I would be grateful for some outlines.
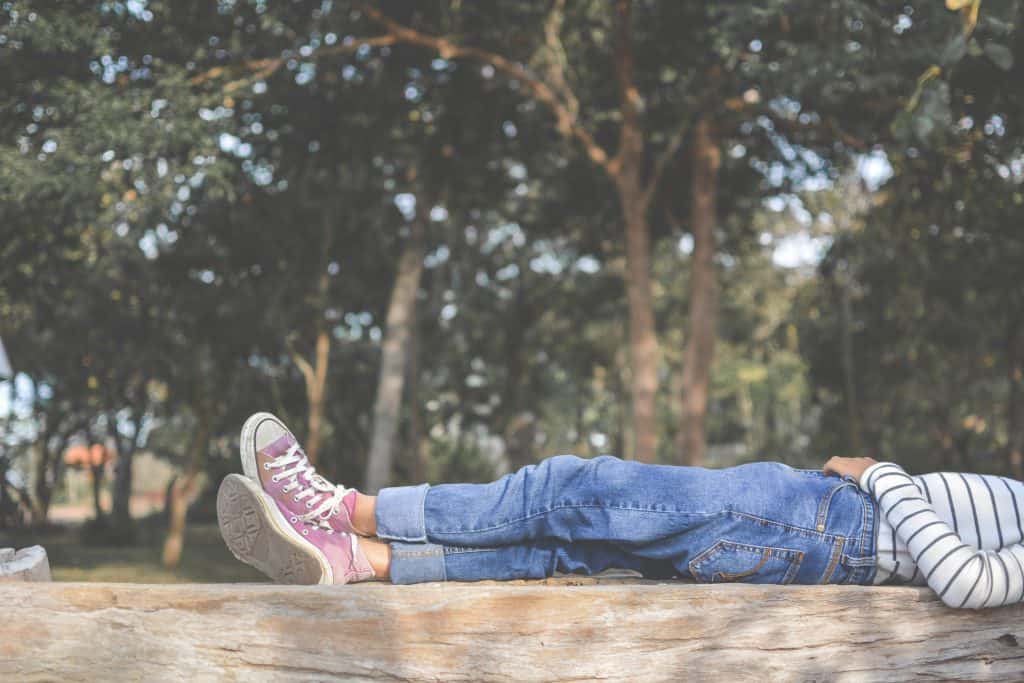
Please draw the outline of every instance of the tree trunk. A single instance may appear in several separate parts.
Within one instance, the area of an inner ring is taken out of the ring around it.
[[[327,375],[329,366],[330,344],[330,333],[323,324],[317,333],[315,352],[315,360],[313,368],[313,378],[307,388],[307,394],[309,406],[309,414],[306,443],[304,449],[311,463],[317,464],[323,440],[323,418],[326,396]]]
[[[392,466],[401,405],[411,330],[415,322],[416,297],[422,275],[424,252],[423,219],[418,217],[412,227],[412,234],[404,246],[399,260],[398,269],[387,312],[385,336],[382,346],[381,364],[374,410],[373,431],[367,469],[365,492],[372,495],[391,482]]]
[[[146,412],[145,401],[139,398],[145,395],[145,388],[148,382],[148,378],[142,378],[138,383],[139,391],[135,392],[136,404],[131,414],[133,432],[131,438],[125,438],[118,432],[116,410],[107,410],[107,431],[117,448],[117,458],[115,462],[112,492],[111,517],[114,524],[123,529],[129,527],[132,521],[130,507],[133,479],[133,464],[134,456],[141,446],[142,422]]]
[[[101,499],[103,475],[105,463],[100,463],[99,465],[89,464],[88,466],[90,471],[93,497],[94,511],[95,521],[102,521],[105,517],[105,513],[103,509]]]
[[[624,368],[626,364],[623,360],[621,352],[615,352],[613,359],[613,365],[608,369],[609,387],[614,397],[615,416],[613,425],[614,431],[611,437],[611,448],[610,453],[621,457],[626,453],[628,425],[627,410],[627,401],[624,377]]]
[[[511,471],[516,471],[523,467],[537,462],[535,447],[537,432],[537,420],[535,415],[527,410],[521,410],[512,414],[506,424],[504,433],[505,453]]]
[[[863,456],[863,449],[859,416],[860,412],[856,392],[856,379],[852,337],[853,335],[852,310],[850,288],[850,273],[839,273],[841,332],[841,358],[843,373],[848,426],[848,434],[850,454],[854,456]]]
[[[48,515],[51,504],[53,488],[46,483],[41,483],[38,477],[47,476],[48,472],[46,468],[41,467],[37,469],[37,478],[35,488],[35,495],[33,500],[32,517],[32,522],[34,526],[45,526],[48,519]],[[0,500],[0,506],[2,506],[2,500]]]
[[[309,413],[304,451],[312,464],[317,465],[323,441],[324,415],[331,340],[326,318],[326,310],[329,304],[330,276],[328,270],[334,238],[334,223],[336,219],[336,202],[328,202],[321,215],[322,225],[322,240],[321,245],[322,259],[316,293],[318,319],[316,323],[315,355],[312,365],[295,353],[295,360],[303,374],[306,386]]]
[[[657,457],[657,430],[656,411],[658,347],[651,287],[649,230],[645,204],[638,199],[639,187],[626,185],[625,189],[619,185],[626,225],[627,259],[626,284],[630,326],[631,384],[634,442],[633,458],[641,462],[654,463]]]
[[[0,680],[191,680],[298,681],[302,680],[481,681],[525,681],[590,680],[634,682],[695,680],[750,681],[885,681],[931,680],[1012,681],[1021,680],[1021,642],[1024,638],[1024,603],[985,610],[958,610],[945,607],[929,588],[827,585],[797,586],[623,582],[577,576],[540,582],[431,583],[404,587],[374,581],[347,586],[288,586],[243,584],[23,583],[0,586],[4,617],[0,622]]]
[[[135,451],[134,445],[129,445],[123,449],[119,448],[115,465],[112,492],[111,517],[113,524],[121,528],[125,528],[131,525],[132,521],[130,506],[133,478],[133,472],[132,468]]]
[[[1007,344],[1007,366],[1009,389],[1007,404],[1007,462],[1011,476],[1018,480],[1024,480],[1024,409],[1021,399],[1021,386],[1024,380],[1024,340],[1020,333],[1020,320],[1014,316],[1009,325]]]
[[[615,158],[605,167],[616,186],[624,221],[627,257],[626,282],[630,327],[631,378],[634,442],[633,458],[642,462],[655,463],[657,456],[657,430],[656,411],[658,348],[651,287],[649,226],[647,215],[650,199],[642,180],[646,164],[644,133],[641,121],[643,102],[635,82],[630,0],[617,0],[615,7],[614,65],[622,120],[619,132],[619,148]]]
[[[183,550],[188,508],[198,491],[199,478],[202,471],[208,449],[211,429],[211,417],[208,409],[200,405],[195,408],[198,419],[198,424],[190,446],[190,460],[187,472],[174,480],[174,484],[170,488],[170,499],[167,505],[168,513],[168,530],[162,552],[162,564],[166,567],[175,567],[179,564]]]
[[[717,310],[717,290],[713,259],[715,251],[714,230],[717,217],[716,195],[720,162],[720,151],[712,130],[712,124],[705,116],[696,122],[693,137],[693,165],[691,227],[694,243],[690,290],[689,317],[690,334],[685,348],[682,387],[682,412],[677,448],[681,462],[690,465],[704,464],[706,452],[706,421],[710,392],[710,382],[716,332]]]
[[[420,383],[420,367],[419,360],[420,334],[418,318],[414,309],[413,320],[409,330],[408,357],[406,376],[408,384],[405,392],[409,413],[409,419],[407,435],[407,448],[410,458],[408,471],[410,480],[417,483],[427,481],[427,469],[422,441],[424,432],[422,407],[419,403]]]
[[[40,444],[36,467],[32,513],[33,525],[42,526],[46,524],[54,490],[60,474],[67,438],[62,435],[55,448],[50,448],[50,440],[55,436],[50,430],[46,430]]]
[[[511,471],[517,471],[521,467],[538,462],[534,446],[536,435],[536,417],[524,402],[528,372],[526,337],[527,330],[533,325],[535,320],[521,281],[516,286],[515,299],[505,320],[503,340],[506,376],[502,399],[502,404],[505,420],[503,431],[505,454]]]
[[[114,523],[119,526],[124,526],[131,523],[130,502],[132,483],[132,468],[134,451],[130,448],[124,449],[118,448],[117,458],[114,469],[114,475],[112,491],[112,499],[111,516]]]
[[[0,458],[0,529],[6,528],[8,524],[7,518],[8,516],[8,507],[14,507],[13,500],[8,501],[7,490],[7,462],[4,458]]]

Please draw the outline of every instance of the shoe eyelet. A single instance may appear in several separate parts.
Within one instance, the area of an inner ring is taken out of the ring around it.
[[[306,508],[309,509],[311,509],[313,506],[312,502],[310,502],[306,504]]]
[[[298,497],[299,496],[293,496],[292,499],[293,502],[299,502]]]
[[[271,469],[270,464],[269,462],[265,462],[263,466],[265,470],[269,470]]]
[[[293,523],[293,524],[298,522],[298,518],[294,516],[293,515],[290,519],[290,522]]]
[[[271,477],[272,482],[274,483],[278,483],[279,479],[277,475],[275,475]]]
[[[304,536],[308,536],[309,534],[309,530],[307,529],[303,529],[302,531],[302,535]]]

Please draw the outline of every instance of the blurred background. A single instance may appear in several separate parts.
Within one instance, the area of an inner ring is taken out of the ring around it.
[[[238,470],[238,428],[251,411],[270,410],[288,421],[326,477],[371,491],[404,482],[484,481],[556,453],[614,454],[643,461],[721,467],[759,459],[815,468],[832,455],[871,455],[918,471],[950,469],[1024,476],[1024,42],[1017,0],[773,0],[720,2],[599,0],[374,2],[283,0],[32,2],[0,3],[0,341],[0,546],[46,545],[57,579],[167,581],[253,580],[259,577],[229,556],[217,533],[212,499],[222,476]]]

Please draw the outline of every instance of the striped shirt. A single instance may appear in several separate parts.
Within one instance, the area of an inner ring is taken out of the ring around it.
[[[867,467],[860,479],[860,488],[873,496],[879,507],[876,583],[899,582],[930,586],[945,604],[955,607],[982,608],[1024,601],[1024,527],[1022,523],[1024,500],[1024,483],[998,476],[940,472],[911,477],[897,464],[883,462]]]

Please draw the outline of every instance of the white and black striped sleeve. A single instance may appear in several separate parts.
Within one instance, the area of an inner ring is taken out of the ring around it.
[[[898,464],[883,462],[871,466],[861,475],[860,488],[873,496],[889,524],[905,545],[928,584],[945,604],[954,607],[977,608],[999,606],[1021,601],[1024,596],[1024,547],[1020,544],[1012,544],[997,550],[982,550],[964,541],[956,530],[940,517],[912,478]]]

